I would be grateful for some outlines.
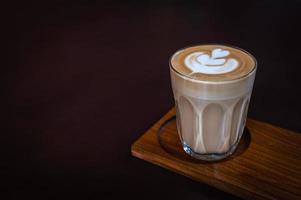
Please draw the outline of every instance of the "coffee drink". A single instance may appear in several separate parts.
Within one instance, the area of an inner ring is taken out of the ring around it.
[[[172,85],[177,113],[177,123],[179,135],[185,152],[196,158],[204,160],[218,160],[226,157],[232,154],[235,150],[244,130],[249,102],[252,91],[256,70],[256,61],[252,55],[241,49],[234,47],[222,45],[200,45],[182,49],[178,51],[171,57],[170,64],[170,69]]]

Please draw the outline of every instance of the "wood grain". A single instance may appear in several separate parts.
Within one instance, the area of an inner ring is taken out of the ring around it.
[[[172,121],[161,129],[158,140],[157,133],[163,123],[175,115],[175,109],[173,108],[133,144],[131,148],[132,155],[168,169],[193,179],[207,184],[246,199],[301,199],[301,134],[248,118],[246,129],[236,152],[230,157],[224,160],[216,162],[206,162],[197,160],[186,154],[183,150],[179,140],[175,121]]]

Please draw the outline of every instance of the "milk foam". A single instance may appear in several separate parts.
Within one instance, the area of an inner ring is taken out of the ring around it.
[[[201,45],[189,47],[183,49],[176,52],[171,58],[170,62],[172,69],[180,74],[195,80],[208,81],[212,82],[221,81],[227,81],[232,80],[239,79],[249,74],[254,70],[256,66],[256,62],[252,55],[245,51],[238,48],[222,45],[218,45],[214,44],[212,45]]]
[[[194,52],[185,57],[184,63],[192,72],[191,74],[195,73],[214,74],[221,74],[230,72],[234,70],[238,67],[239,62],[236,59],[232,58],[226,58],[230,53],[230,52],[226,50],[222,50],[221,48],[217,48],[212,50],[211,55],[209,55],[203,52]]]

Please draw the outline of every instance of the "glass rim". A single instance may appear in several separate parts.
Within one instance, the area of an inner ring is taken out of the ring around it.
[[[249,52],[241,48],[236,46],[223,43],[205,43],[201,44],[193,44],[179,49],[172,54],[169,59],[169,68],[181,77],[185,79],[187,79],[193,82],[197,82],[211,84],[227,83],[236,82],[246,78],[251,75],[256,71],[257,67],[257,61],[255,57]],[[247,54],[254,62],[254,66],[252,70],[244,75],[240,77],[227,80],[216,81],[208,80],[204,80],[193,78],[187,75],[182,73],[175,69],[171,62],[173,57],[179,52],[184,50],[188,48],[199,46],[204,46],[207,45],[215,45],[233,48],[243,52]]]

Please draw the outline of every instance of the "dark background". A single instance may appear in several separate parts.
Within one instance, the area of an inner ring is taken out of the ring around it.
[[[299,40],[300,34],[300,1],[275,1],[271,0],[245,1],[135,1],[126,2],[98,1],[47,1],[38,1],[10,2],[2,6],[2,39],[6,53],[2,61],[7,61],[1,67],[1,90],[4,94],[1,98],[1,195],[8,194],[10,199],[23,199],[27,197],[34,199],[108,199],[122,198],[139,199],[235,199],[235,197],[130,156],[130,145],[145,131],[173,106],[173,102],[169,76],[168,59],[176,50],[188,45],[202,43],[225,43],[241,47],[253,53],[258,61],[258,69],[249,111],[250,117],[301,132],[301,91],[300,76],[301,60]]]

